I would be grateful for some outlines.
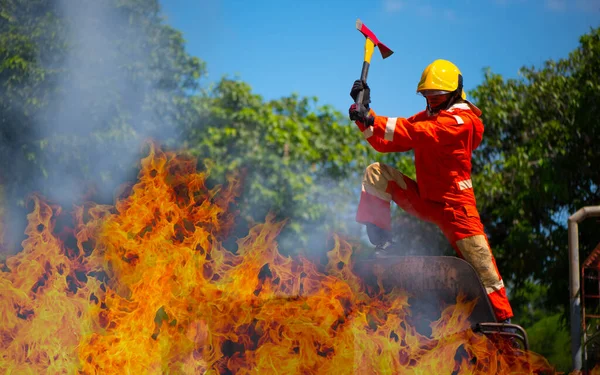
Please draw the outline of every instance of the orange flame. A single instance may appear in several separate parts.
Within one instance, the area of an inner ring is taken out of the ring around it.
[[[475,304],[461,296],[431,324],[431,338],[421,335],[405,321],[410,314],[407,294],[399,290],[377,295],[368,294],[361,280],[352,271],[352,245],[337,236],[325,267],[301,257],[284,257],[278,252],[276,239],[285,224],[268,215],[265,223],[254,226],[246,237],[239,240],[237,254],[226,250],[221,243],[232,227],[236,213],[229,208],[239,194],[239,180],[232,176],[225,187],[208,188],[205,184],[206,174],[197,172],[193,159],[153,148],[143,160],[138,182],[113,207],[90,204],[75,208],[72,230],[56,234],[55,223],[62,210],[35,196],[22,252],[7,259],[0,277],[0,349],[0,367],[11,373],[148,374],[231,374],[508,374],[555,373],[541,356],[517,350],[471,330],[467,319]]]

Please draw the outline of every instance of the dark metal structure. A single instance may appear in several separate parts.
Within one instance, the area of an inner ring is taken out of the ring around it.
[[[600,362],[600,243],[582,264],[581,271],[581,295],[582,317],[583,343],[584,367],[590,369]]]
[[[529,346],[527,335],[524,329],[518,325],[498,323],[490,303],[485,289],[472,266],[461,258],[446,256],[399,256],[382,259],[376,259],[361,261],[355,264],[355,272],[364,279],[367,285],[377,286],[379,280],[385,292],[389,292],[394,287],[408,292],[411,309],[411,316],[408,322],[415,327],[419,333],[427,335],[430,333],[429,322],[438,319],[440,313],[446,305],[455,304],[459,293],[464,294],[468,301],[477,300],[475,307],[469,319],[473,329],[488,334],[492,333],[513,337],[519,341],[522,348],[527,350]]]
[[[573,371],[580,371],[583,364],[582,341],[582,324],[580,291],[580,279],[581,281],[579,254],[579,239],[578,224],[589,217],[593,217],[600,216],[600,206],[588,206],[582,208],[568,218],[568,248],[569,254],[570,306],[571,328],[571,344]]]

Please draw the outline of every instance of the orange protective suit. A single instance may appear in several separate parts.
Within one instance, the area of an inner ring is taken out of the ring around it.
[[[484,127],[480,119],[471,109],[468,103],[462,102],[431,116],[425,110],[409,118],[378,117],[372,109],[369,114],[374,117],[373,127],[367,127],[357,120],[357,125],[374,149],[382,153],[414,150],[417,179],[418,183],[391,167],[376,162],[366,169],[363,180],[361,197],[356,218],[361,224],[371,223],[387,230],[391,229],[390,201],[394,202],[408,213],[439,226],[459,256],[469,262],[477,272],[487,292],[498,321],[503,321],[514,316],[480,219],[470,177],[472,152],[481,143]]]

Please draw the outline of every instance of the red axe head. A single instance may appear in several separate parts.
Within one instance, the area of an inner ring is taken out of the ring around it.
[[[393,54],[393,51],[383,44],[378,39],[372,31],[358,19],[356,22],[356,27],[365,37],[369,39],[374,43],[375,47],[378,47],[383,59],[388,57]]]

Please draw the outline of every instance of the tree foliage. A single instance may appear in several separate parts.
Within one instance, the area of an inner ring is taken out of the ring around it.
[[[111,200],[114,189],[126,179],[134,176],[139,140],[149,137],[165,142],[175,139],[176,124],[191,120],[190,94],[197,88],[199,79],[204,71],[204,63],[186,53],[182,33],[164,24],[157,0],[64,1],[1,0],[0,15],[0,183],[4,184],[5,200],[14,209],[22,207],[26,194],[36,191],[68,205],[89,192],[98,200]],[[20,232],[24,228],[18,226],[10,230]]]
[[[482,110],[486,131],[484,141],[474,157],[475,184],[484,223],[491,236],[491,240],[505,278],[511,280],[517,297],[528,282],[538,282],[549,287],[545,301],[548,307],[568,304],[568,268],[566,223],[568,216],[584,206],[597,205],[600,201],[598,186],[600,182],[600,154],[596,143],[600,135],[600,122],[596,114],[600,101],[600,29],[595,29],[580,38],[580,46],[565,59],[546,62],[542,68],[528,67],[521,69],[519,79],[505,79],[489,70],[485,71],[485,81],[472,93]],[[581,225],[581,260],[600,242],[598,232],[591,229],[598,224],[590,220]]]
[[[222,180],[226,174],[238,170],[244,170],[245,189],[240,206],[242,216],[249,222],[263,220],[268,211],[274,212],[280,219],[289,219],[288,232],[283,234],[283,246],[285,247],[286,234],[290,234],[290,245],[316,246],[316,237],[320,240],[331,230],[347,229],[353,222],[353,208],[356,203],[363,169],[374,154],[361,139],[361,133],[348,124],[346,117],[328,106],[318,106],[316,98],[301,98],[296,95],[266,102],[258,95],[252,93],[250,87],[244,82],[223,78],[207,96],[198,98],[196,121],[183,128],[184,145],[202,160],[211,159],[211,172],[217,180]]]
[[[571,369],[570,346],[570,338],[568,330],[561,324],[561,313],[556,313],[558,314],[541,316],[533,325],[529,327],[527,331],[530,344],[531,350],[542,355],[559,371],[567,372]]]
[[[83,176],[76,181],[93,180],[104,183],[113,176],[122,177],[120,170],[130,168],[124,155],[129,155],[126,149],[141,136],[167,138],[175,134],[174,125],[186,116],[187,92],[197,87],[198,79],[205,69],[202,61],[186,54],[181,33],[163,23],[157,1],[116,0],[107,2],[85,1],[78,2],[2,0],[0,19],[0,64],[2,130],[0,142],[1,180],[7,181],[17,177],[22,179],[17,186],[46,193],[66,176]],[[60,162],[61,168],[54,167]]]

